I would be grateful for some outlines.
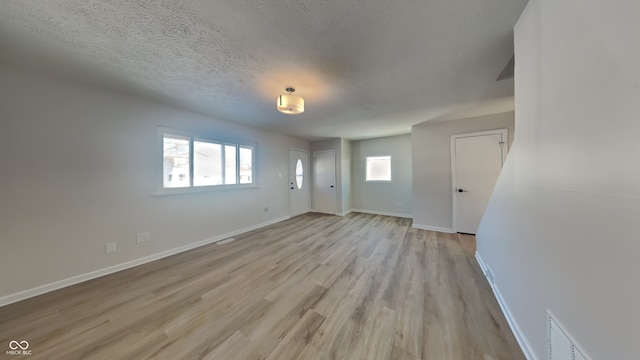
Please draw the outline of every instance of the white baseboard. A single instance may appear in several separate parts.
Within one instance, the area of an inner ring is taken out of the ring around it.
[[[360,209],[351,209],[350,212],[355,212],[371,214],[378,215],[388,216],[397,217],[408,218],[412,219],[414,215],[410,214],[397,213],[387,212],[383,212],[370,210]]]
[[[336,213],[336,215],[341,216],[345,216],[353,212],[354,211],[353,209],[349,209],[349,210],[344,211],[340,213]]]
[[[333,215],[340,216],[345,216],[355,211],[357,211],[353,209],[351,209],[341,212],[335,212],[335,214]],[[314,208],[313,210],[312,208],[311,212],[315,212]]]
[[[12,294],[0,297],[0,307],[46,293],[93,279],[137,266],[183,252],[209,244],[234,236],[270,225],[289,219],[289,215],[255,225],[203,240],[178,247],[173,249],[167,250],[151,255],[93,271],[25,290]]]
[[[488,282],[501,309],[517,341],[526,358],[529,360],[538,360],[531,346],[517,323],[499,290],[495,282],[488,281]],[[487,273],[487,266],[477,251],[475,253],[475,257],[485,276]]]
[[[455,231],[451,228],[438,227],[426,225],[417,224],[413,223],[412,227],[418,229],[434,231],[446,233],[455,233]]]
[[[486,278],[487,273],[486,272],[486,265],[480,255],[476,250],[475,252],[475,256],[476,260],[482,271]],[[491,283],[490,284],[491,286]]]

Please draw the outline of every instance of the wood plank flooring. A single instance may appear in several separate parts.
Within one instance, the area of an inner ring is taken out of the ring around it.
[[[222,245],[213,244],[137,267],[0,308],[0,359],[110,359],[231,359],[343,359],[384,360],[451,359],[525,359],[522,354],[474,258],[475,241],[473,236],[439,233],[411,228],[409,219],[355,213],[342,217],[310,213],[261,229],[237,236],[235,241]],[[10,340],[28,340],[32,356],[5,355]]]

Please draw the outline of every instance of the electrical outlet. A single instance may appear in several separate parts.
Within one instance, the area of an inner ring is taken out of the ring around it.
[[[105,246],[105,250],[107,254],[110,253],[115,253],[116,251],[116,243],[114,242],[110,243],[107,243]]]
[[[136,236],[136,242],[139,243],[150,241],[150,233],[148,232],[144,232],[146,233],[138,233]]]

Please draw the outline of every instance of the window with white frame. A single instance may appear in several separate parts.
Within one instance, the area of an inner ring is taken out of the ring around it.
[[[162,132],[163,154],[162,188],[166,189],[179,188],[191,188],[236,185],[254,185],[254,160],[255,148],[251,145],[204,139],[198,137],[168,132]]]
[[[374,156],[366,158],[366,182],[373,182],[378,181],[387,182],[391,181],[391,156]]]

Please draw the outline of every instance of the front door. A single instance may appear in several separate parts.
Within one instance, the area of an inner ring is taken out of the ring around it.
[[[307,212],[310,210],[309,171],[309,152],[304,150],[290,149],[289,180],[289,184],[290,216],[293,217]]]

